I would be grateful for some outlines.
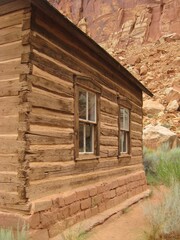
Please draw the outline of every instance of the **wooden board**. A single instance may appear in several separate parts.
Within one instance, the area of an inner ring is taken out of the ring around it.
[[[0,154],[12,154],[17,153],[18,147],[17,137],[19,136],[16,135],[12,135],[9,134],[5,135],[0,135]]]
[[[10,116],[1,116],[0,119],[0,134],[17,134],[18,124],[18,115],[12,115]]]
[[[18,96],[11,96],[9,97],[1,97],[0,100],[0,116],[4,116],[17,115],[18,109],[19,100]]]
[[[16,96],[18,95],[19,87],[20,87],[19,80],[18,78],[14,78],[14,79],[5,80],[0,81],[1,88],[0,89],[0,97],[9,96]]]

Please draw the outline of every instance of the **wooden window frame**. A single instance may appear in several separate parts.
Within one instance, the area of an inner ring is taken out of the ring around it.
[[[90,78],[85,76],[76,76],[78,75],[74,76],[74,92],[75,90],[74,99],[75,105],[74,114],[75,120],[74,118],[75,123],[74,128],[75,135],[74,144],[74,157],[75,161],[78,161],[99,159],[100,155],[100,96],[102,91],[101,90],[101,86],[93,81],[94,80]],[[85,152],[83,153],[79,152],[79,105],[79,93],[80,89],[85,90],[85,91],[94,93],[96,96],[96,123],[94,127],[94,152],[90,153],[89,152]]]
[[[119,158],[128,157],[130,160],[131,156],[131,115],[132,105],[130,101],[126,97],[118,96],[119,113],[118,116],[118,156]],[[120,110],[122,108],[124,108],[129,110],[129,130],[128,147],[128,151],[126,152],[121,152],[121,125],[120,121],[121,123]]]

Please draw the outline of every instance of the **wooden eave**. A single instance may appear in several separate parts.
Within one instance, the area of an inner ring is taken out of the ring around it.
[[[75,38],[79,40],[82,43],[89,49],[99,57],[101,58],[106,65],[107,66],[112,70],[119,74],[119,75],[123,75],[124,79],[126,79],[129,81],[148,95],[152,97],[154,95],[142,84],[127,70],[117,61],[107,52],[92,39],[86,34],[83,32],[75,25],[56,9],[46,0],[19,0],[25,5],[24,3],[31,3],[31,4],[39,9],[45,14],[58,24],[59,27],[63,27],[70,34]],[[1,0],[0,5],[2,5],[7,3],[12,2],[14,5],[16,1],[12,0]]]

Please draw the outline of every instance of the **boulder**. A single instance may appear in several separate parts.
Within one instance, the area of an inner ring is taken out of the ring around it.
[[[140,75],[144,75],[147,74],[148,70],[147,66],[146,65],[142,65],[140,68]]]
[[[145,100],[143,104],[143,109],[144,115],[148,115],[151,114],[149,115],[159,114],[159,113],[164,111],[165,107],[160,103],[158,101],[154,101],[150,99],[151,100]]]
[[[177,101],[178,100],[174,100],[170,102],[167,106],[166,110],[169,112],[173,112],[178,110],[179,106],[179,105]]]
[[[156,149],[166,144],[171,148],[177,147],[178,143],[178,138],[176,134],[167,128],[160,125],[158,125],[154,126],[150,124],[146,126],[143,131],[143,143],[147,148]]]
[[[174,88],[170,88],[166,97],[166,99],[167,103],[172,102],[170,101],[177,100],[179,103],[180,99],[180,93],[178,88],[176,87],[172,87]]]

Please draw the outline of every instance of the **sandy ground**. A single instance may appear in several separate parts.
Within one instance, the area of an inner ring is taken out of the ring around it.
[[[149,201],[154,203],[158,203],[162,199],[163,195],[166,190],[162,187],[157,187],[159,188],[153,188],[153,193],[151,197],[147,199],[143,200],[132,206],[124,211],[123,215],[117,215],[107,221],[102,225],[95,228],[88,234],[87,240],[144,240],[144,231],[148,231],[149,227],[149,225],[147,220],[144,214],[144,209],[146,205]]]

